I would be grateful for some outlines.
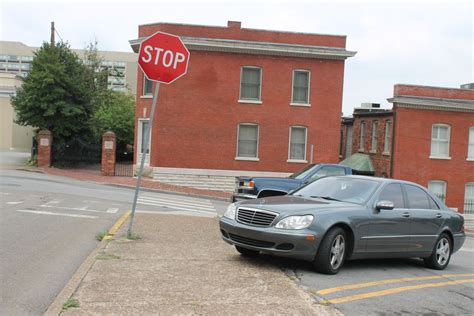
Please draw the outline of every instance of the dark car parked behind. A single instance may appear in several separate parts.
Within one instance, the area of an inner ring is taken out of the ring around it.
[[[336,274],[345,261],[351,259],[392,257],[421,257],[429,268],[443,269],[448,265],[451,255],[462,247],[465,238],[463,217],[451,209],[425,188],[414,183],[396,180],[358,176],[338,176],[323,178],[309,184],[288,195],[244,201],[231,204],[219,222],[223,240],[236,247],[237,251],[248,256],[258,255],[260,252],[312,261],[315,270],[328,274]]]

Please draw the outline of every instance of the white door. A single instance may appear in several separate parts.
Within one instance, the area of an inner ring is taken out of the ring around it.
[[[148,128],[149,124],[149,119],[139,119],[138,124],[138,129],[137,150],[137,165],[140,165],[144,148],[145,146],[145,140],[144,133],[146,128]],[[145,165],[149,165],[150,154],[151,142],[151,132],[150,130],[149,139],[149,143],[147,147],[147,150],[145,158]]]

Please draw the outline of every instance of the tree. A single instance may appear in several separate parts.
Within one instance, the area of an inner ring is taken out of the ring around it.
[[[53,133],[57,150],[62,147],[66,141],[76,135],[89,132],[89,120],[93,112],[92,96],[93,84],[91,73],[74,52],[71,51],[67,43],[59,42],[53,46],[45,42],[39,50],[35,52],[31,70],[23,80],[22,86],[17,90],[17,94],[12,99],[12,104],[17,114],[17,123],[21,125],[29,125],[41,129],[48,129]]]
[[[117,148],[124,149],[126,145],[133,144],[134,130],[134,123],[135,103],[133,96],[125,93],[108,90],[105,90],[96,96],[97,107],[92,119],[92,124],[96,137],[100,137],[105,131],[112,131],[116,134],[117,142]]]

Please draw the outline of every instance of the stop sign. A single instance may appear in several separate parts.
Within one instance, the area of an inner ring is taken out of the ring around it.
[[[138,63],[141,68],[149,80],[162,82],[168,84],[174,81],[186,73],[189,60],[189,52],[178,36],[160,32],[158,32],[146,38],[141,44],[138,59]]]

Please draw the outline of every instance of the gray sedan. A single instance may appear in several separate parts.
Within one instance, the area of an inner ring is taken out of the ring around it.
[[[414,183],[389,179],[357,176],[324,177],[288,195],[231,203],[220,221],[221,237],[228,243],[234,245],[242,255],[253,256],[264,253],[311,261],[317,271],[327,274],[336,274],[347,259],[418,257],[422,258],[428,267],[440,270],[448,265],[451,255],[462,247],[465,238],[463,217],[451,209],[425,188]]]

